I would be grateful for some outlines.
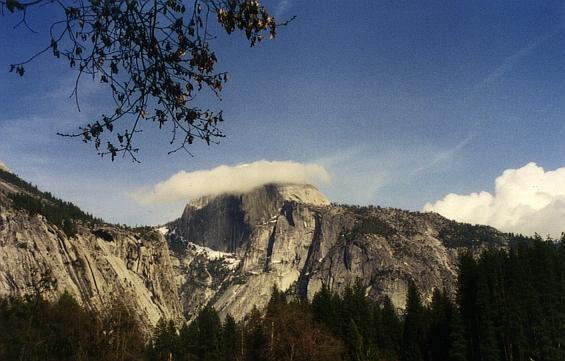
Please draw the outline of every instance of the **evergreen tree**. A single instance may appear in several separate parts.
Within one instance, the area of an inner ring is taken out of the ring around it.
[[[174,359],[176,360],[179,353],[179,338],[177,334],[177,330],[173,322],[174,321],[166,321],[162,318],[158,323],[156,327],[152,341],[152,346],[149,353],[149,357],[151,361],[168,361]]]
[[[447,360],[452,361],[467,361],[467,354],[468,343],[465,337],[464,326],[458,308],[454,304],[449,302],[447,312],[449,321],[448,350]]]
[[[430,318],[430,328],[428,338],[430,356],[432,360],[447,360],[449,352],[450,315],[448,310],[450,301],[445,294],[437,289],[435,289],[433,293],[429,314]]]
[[[402,342],[401,361],[427,361],[425,344],[426,336],[426,314],[420,298],[419,292],[414,282],[409,282],[407,296]]]
[[[383,334],[384,331],[383,326],[382,311],[379,305],[376,303],[372,305],[372,312],[371,319],[372,323],[371,342],[374,346],[373,346],[376,352],[376,356],[383,356],[383,353],[381,349],[381,343],[378,337]]]
[[[276,313],[287,304],[287,301],[285,293],[279,290],[277,284],[273,284],[271,296],[267,305],[266,311],[267,315],[270,315]]]
[[[264,353],[265,353],[267,342],[267,338],[264,332],[262,321],[261,311],[255,307],[254,307],[251,312],[247,315],[244,323],[245,329],[245,340],[244,344],[246,357],[246,361],[265,361]]]
[[[210,306],[206,306],[201,310],[191,326],[194,325],[196,337],[196,341],[193,345],[193,353],[197,358],[198,360],[207,361],[221,361],[220,339],[221,331],[221,325],[219,317],[216,311]]]
[[[457,292],[457,299],[460,309],[464,325],[465,334],[470,343],[468,359],[471,361],[480,361],[480,356],[478,350],[480,325],[479,325],[477,304],[476,300],[477,296],[478,272],[478,268],[475,260],[470,253],[463,253],[459,259],[459,274],[457,283],[458,287]]]
[[[486,282],[486,276],[481,273],[477,286],[477,291],[476,306],[478,314],[478,346],[479,356],[481,361],[500,361],[499,351],[496,338],[496,331],[493,314],[493,309],[490,302],[488,286]]]
[[[222,326],[221,338],[222,344],[221,344],[223,359],[223,361],[232,361],[241,360],[241,355],[242,351],[241,344],[241,336],[234,318],[229,314],[228,314],[225,319]]]
[[[364,361],[367,359],[365,353],[365,349],[363,337],[360,332],[354,320],[350,318],[350,322],[347,328],[346,335],[345,339],[348,350],[348,360],[353,361]]]
[[[402,326],[391,300],[388,296],[385,296],[381,313],[382,317],[382,333],[377,334],[377,341],[380,349],[386,360],[397,360],[400,354],[400,346],[402,338]]]
[[[336,310],[336,298],[339,299],[329,289],[326,284],[323,284],[321,290],[314,295],[311,306],[314,320],[324,325],[330,329],[334,335],[340,335],[340,327],[338,317]]]

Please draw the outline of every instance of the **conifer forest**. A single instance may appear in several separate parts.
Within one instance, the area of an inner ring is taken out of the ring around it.
[[[430,300],[423,300],[413,283],[409,287],[405,310],[397,310],[386,296],[377,303],[366,297],[366,289],[360,280],[338,295],[325,285],[310,301],[297,299],[274,288],[266,309],[255,308],[240,321],[229,315],[222,320],[213,308],[204,306],[188,324],[178,324],[171,320],[161,320],[151,334],[144,332],[131,312],[117,300],[113,308],[96,313],[80,305],[69,294],[64,294],[55,302],[48,302],[38,293],[21,298],[7,297],[0,300],[0,360],[62,360],[233,361],[339,361],[444,361],[565,361],[565,241],[516,236],[508,249],[484,250],[478,258],[468,253],[460,256],[457,289],[454,295],[437,289]]]

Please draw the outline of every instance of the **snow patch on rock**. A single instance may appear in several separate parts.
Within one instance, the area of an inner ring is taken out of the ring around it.
[[[156,230],[164,236],[165,236],[169,233],[169,229],[167,227],[163,226],[159,227]]]
[[[227,268],[231,269],[235,269],[239,265],[240,261],[235,254],[226,252],[217,251],[205,246],[198,245],[191,242],[187,242],[187,249],[191,250],[195,256],[203,256],[210,261],[221,260],[226,264]]]

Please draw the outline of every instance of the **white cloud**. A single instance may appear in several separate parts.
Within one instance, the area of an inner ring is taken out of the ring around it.
[[[565,229],[565,167],[550,171],[546,171],[541,167],[532,162],[518,169],[509,169],[504,171],[502,175],[496,178],[494,195],[488,192],[484,191],[467,195],[449,194],[442,199],[433,203],[427,203],[424,207],[424,211],[434,211],[448,218],[463,222],[472,223],[487,224],[504,231],[527,234],[531,235],[535,232],[544,235],[548,234],[558,238]]]
[[[147,187],[136,190],[129,195],[140,204],[150,204],[170,202],[191,199],[206,195],[215,195],[225,193],[240,193],[248,191],[265,184],[274,183],[308,183],[312,184],[327,183],[331,180],[326,169],[322,166],[314,163],[304,164],[291,161],[270,161],[262,160],[251,163],[233,166],[222,165],[209,170],[200,170],[191,172],[181,171],[164,181],[158,183],[152,187]]]

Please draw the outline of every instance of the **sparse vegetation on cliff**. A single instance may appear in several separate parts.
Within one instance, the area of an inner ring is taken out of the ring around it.
[[[64,201],[54,196],[48,192],[42,192],[35,186],[23,180],[12,173],[0,170],[0,180],[3,180],[19,188],[23,192],[15,193],[9,193],[8,197],[11,201],[14,208],[27,211],[32,216],[38,214],[42,215],[51,223],[59,227],[68,236],[74,236],[77,232],[76,226],[75,222],[80,221],[95,224],[103,223],[103,220],[83,211],[73,203]]]

